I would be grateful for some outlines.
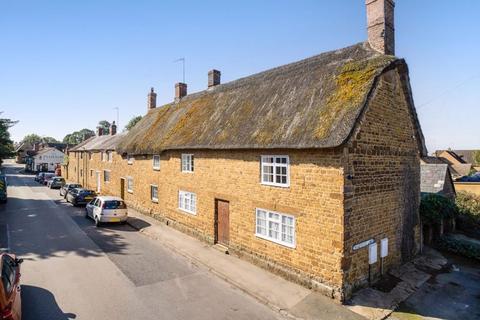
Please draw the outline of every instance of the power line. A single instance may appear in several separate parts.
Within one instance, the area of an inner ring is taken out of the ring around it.
[[[476,74],[457,84],[457,85],[446,90],[430,99],[426,102],[416,107],[416,109],[420,109],[426,106],[444,96],[458,88],[463,86],[473,79],[480,77],[480,74]]]

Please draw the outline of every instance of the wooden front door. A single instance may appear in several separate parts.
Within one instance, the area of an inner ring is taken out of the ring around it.
[[[123,199],[125,199],[125,178],[121,178],[120,181],[120,197]]]
[[[229,245],[229,202],[227,201],[215,199],[215,222],[216,238],[216,242],[225,245]]]

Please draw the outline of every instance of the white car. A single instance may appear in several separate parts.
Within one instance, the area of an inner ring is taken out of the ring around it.
[[[95,221],[95,225],[98,227],[103,223],[111,223],[118,222],[122,224],[126,222],[128,216],[127,207],[125,203],[122,199],[118,197],[108,196],[100,196],[96,197],[86,205],[86,218],[91,218]]]

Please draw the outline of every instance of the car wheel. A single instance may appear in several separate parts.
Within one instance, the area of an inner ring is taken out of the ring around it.
[[[95,225],[97,228],[101,226],[101,223],[99,218],[98,217],[97,215],[94,220],[95,220]]]

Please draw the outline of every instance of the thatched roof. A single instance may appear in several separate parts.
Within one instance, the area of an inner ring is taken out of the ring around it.
[[[68,151],[102,151],[115,150],[118,144],[125,135],[125,133],[120,133],[113,135],[109,135],[93,136],[72,148]]]
[[[173,149],[215,149],[322,148],[340,146],[349,136],[363,108],[377,76],[386,69],[398,64],[406,65],[403,60],[377,53],[364,42],[341,50],[329,52],[208,89],[185,97],[178,101],[150,110],[117,146],[117,152],[135,154],[151,154]]]

